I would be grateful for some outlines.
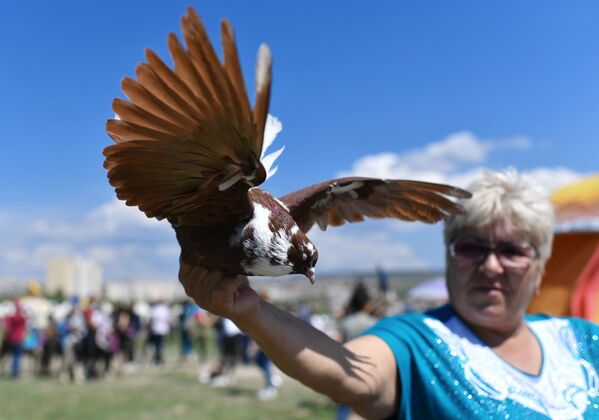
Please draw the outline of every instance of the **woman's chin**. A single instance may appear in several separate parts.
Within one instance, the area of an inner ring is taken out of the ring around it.
[[[506,318],[509,315],[504,300],[498,296],[492,295],[486,295],[476,299],[460,311],[462,315],[468,322],[483,326],[492,326],[499,323],[502,323]]]

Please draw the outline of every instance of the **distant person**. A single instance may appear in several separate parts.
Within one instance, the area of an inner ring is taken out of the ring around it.
[[[87,333],[87,328],[84,314],[79,305],[79,300],[75,297],[70,300],[72,306],[64,321],[59,326],[62,338],[61,342],[63,351],[63,369],[61,373],[61,380],[65,381],[69,379],[79,383],[83,382],[84,376],[83,362],[84,356],[83,340]]]
[[[545,264],[550,256],[553,237],[553,209],[544,190],[530,178],[510,170],[502,172],[487,172],[467,188],[474,194],[470,200],[461,200],[465,213],[448,217],[445,224],[446,270],[449,304],[427,313],[399,315],[383,319],[358,337],[342,345],[290,314],[260,299],[243,276],[224,277],[221,273],[209,273],[197,267],[183,267],[181,278],[187,293],[206,309],[234,320],[284,372],[336,401],[349,405],[360,415],[370,418],[389,417],[423,419],[448,418],[599,418],[599,326],[578,318],[560,318],[543,315],[526,315],[526,308],[540,287]]]
[[[182,306],[181,312],[179,315],[179,319],[178,326],[180,338],[180,356],[182,361],[188,362],[193,352],[193,336],[197,321],[195,315],[199,311],[199,307],[194,303],[188,302],[184,302]]]
[[[95,379],[99,377],[98,364],[98,360],[105,360],[104,351],[102,347],[105,343],[105,328],[104,330],[105,316],[95,298],[90,298],[89,302],[83,310],[83,315],[85,322],[85,331],[81,343],[81,353],[87,379]]]
[[[119,350],[125,364],[134,362],[134,342],[139,330],[139,320],[133,311],[132,304],[126,305],[119,305],[113,315],[114,330],[119,344]]]
[[[101,372],[103,376],[111,374],[111,366],[113,355],[119,351],[119,342],[113,320],[114,316],[115,315],[99,308],[96,313],[96,317],[94,321],[96,328],[96,334],[95,339],[98,352],[98,359],[100,362]]]
[[[242,354],[242,334],[239,328],[230,320],[226,318],[222,318],[222,328],[223,338],[221,360],[221,374],[219,378],[215,378],[213,382],[214,385],[223,385],[232,383],[234,379],[234,375],[237,365],[241,358]]]
[[[61,335],[56,321],[53,316],[49,315],[47,321],[47,325],[43,334],[41,358],[40,359],[40,375],[47,376],[51,375],[51,367],[52,361],[55,356],[62,356],[63,352],[61,340]]]
[[[388,293],[389,287],[389,282],[387,272],[380,266],[376,268],[376,274],[379,290],[381,292],[384,294]]]
[[[158,365],[162,364],[164,361],[163,351],[164,339],[170,332],[171,326],[171,312],[170,308],[165,301],[160,301],[151,308],[150,317],[150,322],[149,326],[150,330],[150,338],[154,348],[153,362]]]
[[[339,319],[337,328],[339,333],[341,342],[345,343],[357,337],[377,322],[378,318],[372,315],[371,297],[363,283],[360,282],[356,284],[348,302],[345,307],[343,316]],[[351,411],[350,406],[346,404],[339,404],[337,409],[336,420],[345,420],[349,418]]]
[[[250,340],[250,347],[254,348],[253,355],[253,360],[261,370],[264,378],[264,385],[262,389],[258,391],[257,396],[259,400],[271,400],[277,397],[278,393],[278,388],[281,384],[282,380],[279,375],[274,374],[272,367],[272,364],[267,354],[252,340]],[[260,294],[260,298],[270,302],[268,291],[262,291]]]
[[[23,344],[27,334],[27,320],[26,315],[22,307],[21,303],[18,299],[14,301],[14,313],[5,318],[5,344],[8,351],[12,354],[11,375],[12,378],[18,378],[20,375],[20,367],[23,350]]]
[[[207,341],[207,331],[210,326],[211,328],[211,315],[206,311],[202,309],[197,306],[197,311],[194,316],[195,322],[195,333],[199,360],[200,364],[205,364],[208,358]]]
[[[345,308],[343,315],[338,322],[338,329],[341,341],[346,342],[351,340],[357,337],[368,328],[369,328],[379,319],[372,314],[373,310],[371,303],[371,298],[364,284],[360,282],[355,287]]]

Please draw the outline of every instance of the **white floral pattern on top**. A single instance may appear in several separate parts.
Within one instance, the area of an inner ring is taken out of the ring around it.
[[[590,398],[599,395],[599,377],[591,364],[580,357],[575,336],[568,321],[557,318],[528,322],[528,326],[538,339],[543,350],[543,364],[541,372],[538,376],[525,373],[506,362],[480,340],[456,315],[444,323],[434,318],[425,318],[424,322],[441,339],[447,344],[450,354],[463,369],[465,377],[477,391],[479,395],[502,401],[510,398],[528,408],[553,418],[566,419],[581,418],[588,406]]]

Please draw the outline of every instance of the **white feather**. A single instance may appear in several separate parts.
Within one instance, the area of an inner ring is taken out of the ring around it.
[[[242,176],[238,174],[237,174],[220,184],[219,183],[218,190],[220,191],[224,191],[231,187],[233,185],[242,178]]]
[[[269,154],[261,160],[262,163],[266,171],[266,179],[268,179],[274,175],[278,171],[278,166],[271,167],[275,160],[281,155],[285,148],[284,146],[274,152]]]
[[[260,160],[265,169],[267,174],[266,179],[268,179],[276,173],[278,166],[273,167],[275,160],[281,155],[285,148],[285,145],[276,151],[266,155],[266,151],[272,144],[277,136],[282,130],[283,126],[279,119],[269,114],[268,114],[265,126],[262,151]]]
[[[268,73],[267,73],[271,63],[271,56],[269,48],[266,44],[261,44],[259,48],[256,67],[256,86],[257,92],[261,92],[266,83],[267,79]]]

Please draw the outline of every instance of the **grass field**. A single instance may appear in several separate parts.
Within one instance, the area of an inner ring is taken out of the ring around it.
[[[253,419],[334,419],[335,406],[328,398],[317,394],[295,381],[285,377],[276,399],[269,401],[259,401],[255,395],[262,385],[262,377],[257,367],[250,365],[239,367],[235,383],[226,387],[214,388],[198,382],[198,366],[194,364],[181,364],[171,362],[162,367],[147,366],[130,375],[92,381],[79,385],[71,383],[62,384],[55,378],[38,378],[29,374],[14,382],[5,376],[0,377],[0,419],[66,419]]]

